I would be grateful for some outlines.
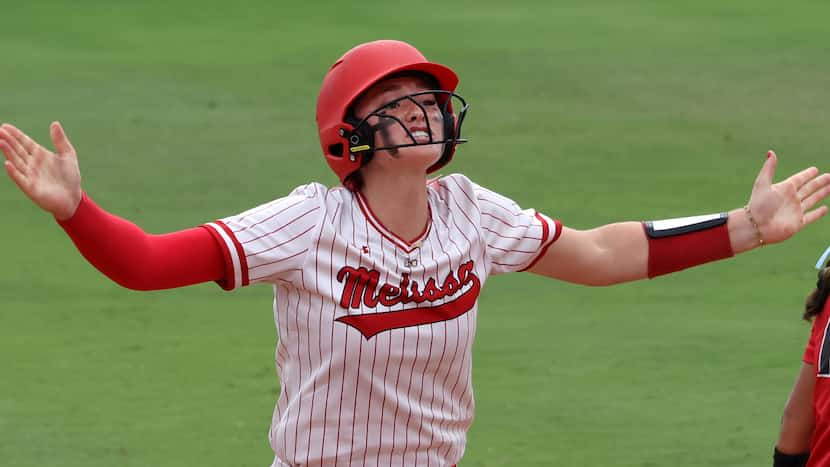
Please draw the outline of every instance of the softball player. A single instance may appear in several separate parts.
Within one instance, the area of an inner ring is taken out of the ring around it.
[[[317,104],[317,121],[322,152],[343,185],[329,188],[315,182],[296,188],[289,195],[247,211],[183,231],[151,236],[130,222],[103,211],[82,191],[76,154],[59,123],[51,124],[54,154],[11,125],[2,125],[0,143],[9,176],[31,200],[54,216],[89,262],[117,283],[138,290],[164,289],[214,280],[226,290],[257,283],[273,284],[276,326],[279,334],[276,362],[281,388],[268,437],[275,454],[274,465],[453,465],[462,458],[474,408],[471,380],[471,353],[480,291],[490,275],[524,270],[577,284],[607,285],[661,275],[783,240],[826,214],[826,207],[812,208],[830,193],[830,176],[811,167],[773,185],[776,157],[770,152],[745,207],[716,215],[650,222],[622,222],[584,231],[569,229],[556,220],[487,189],[458,173],[430,180],[426,176],[449,163],[461,138],[467,103],[455,91],[459,79],[450,68],[429,61],[411,45],[397,41],[377,41],[356,46],[334,63],[324,78]]]
[[[830,466],[830,337],[827,332],[830,325],[830,263],[825,263],[830,247],[815,266],[819,269],[816,287],[806,298],[803,319],[812,323],[812,330],[803,355],[801,367],[784,410],[778,440],[775,447],[773,463],[774,467],[823,467]]]

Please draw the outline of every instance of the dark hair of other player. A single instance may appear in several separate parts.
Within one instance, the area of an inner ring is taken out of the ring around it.
[[[805,304],[805,308],[802,318],[810,323],[822,310],[830,292],[830,263],[819,271],[815,289],[806,297]]]

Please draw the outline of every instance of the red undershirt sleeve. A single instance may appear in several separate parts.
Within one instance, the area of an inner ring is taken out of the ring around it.
[[[133,223],[109,213],[99,207],[84,193],[82,200],[73,216],[65,221],[58,221],[81,253],[92,265],[109,278],[120,285],[133,290],[160,290],[213,281],[223,281],[226,276],[226,262],[222,250],[206,227],[202,226],[160,235],[148,234]]]

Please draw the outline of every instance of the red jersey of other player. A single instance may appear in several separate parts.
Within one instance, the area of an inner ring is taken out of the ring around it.
[[[802,466],[817,467],[830,466],[830,336],[827,331],[830,326],[830,302],[828,298],[830,291],[830,262],[822,267],[827,255],[826,251],[816,266],[820,268],[815,289],[807,296],[803,318],[808,321],[812,321],[812,330],[803,357],[802,365],[784,410],[779,438],[775,449],[773,466],[778,467]]]

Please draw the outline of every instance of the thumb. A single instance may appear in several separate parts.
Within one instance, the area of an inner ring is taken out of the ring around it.
[[[768,186],[772,185],[777,165],[777,157],[774,151],[770,150],[767,153],[767,158],[756,179],[756,185]]]
[[[50,125],[50,134],[55,148],[59,154],[74,153],[74,149],[64,131],[60,123],[56,121]]]

